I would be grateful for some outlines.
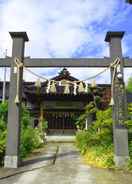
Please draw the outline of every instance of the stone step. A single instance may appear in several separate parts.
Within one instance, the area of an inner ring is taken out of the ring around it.
[[[67,135],[47,135],[46,137],[46,141],[49,142],[61,142],[59,143],[64,142],[68,142],[66,143],[70,142],[68,143],[72,142],[71,143],[75,142],[75,136],[71,135],[73,136]]]

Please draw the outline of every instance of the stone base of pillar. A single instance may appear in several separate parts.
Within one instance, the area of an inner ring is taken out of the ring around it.
[[[20,164],[20,160],[19,160],[18,156],[5,156],[4,161],[4,168],[18,168]]]
[[[121,168],[122,168],[127,166],[128,159],[129,161],[129,156],[116,156],[115,154],[114,159],[114,160],[116,167]]]
[[[114,149],[115,155],[114,159],[115,163],[116,166],[121,168],[122,167],[126,166],[127,162],[127,161],[129,158],[128,142],[128,130],[125,128],[117,128],[117,126],[114,130]]]

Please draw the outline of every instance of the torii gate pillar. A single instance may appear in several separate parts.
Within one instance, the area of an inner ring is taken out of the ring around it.
[[[122,77],[120,80],[117,75],[119,73],[116,73],[114,83],[113,96],[114,102],[112,115],[113,119],[113,130],[114,148],[114,157],[115,163],[117,167],[121,167],[125,166],[129,157],[128,144],[128,132],[124,125],[124,121],[126,120],[127,114],[127,108],[126,95],[124,81],[124,72],[123,74],[124,61],[122,55],[121,39],[123,38],[124,34],[124,32],[107,32],[107,34],[105,40],[107,42],[109,42],[110,54],[111,59],[113,60],[119,57],[121,62],[120,65],[120,72]],[[113,71],[111,69],[111,81],[113,76]]]
[[[21,108],[22,88],[23,70],[24,69],[20,68],[19,73],[19,85],[18,85],[20,101],[17,105],[15,102],[15,98],[17,93],[17,72],[15,72],[15,68],[16,68],[14,61],[15,56],[16,57],[20,59],[23,63],[24,55],[25,42],[29,40],[28,39],[26,32],[10,32],[10,36],[12,37],[13,41],[12,57],[11,66],[10,88],[9,93],[8,115],[7,134],[6,155],[5,153],[4,167],[7,168],[17,168],[20,164],[20,157],[19,153],[20,141],[20,118]]]

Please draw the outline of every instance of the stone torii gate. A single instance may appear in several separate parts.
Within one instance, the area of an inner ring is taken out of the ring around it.
[[[132,67],[132,59],[127,59],[122,57],[121,39],[123,38],[124,32],[107,32],[106,36],[105,41],[109,43],[110,53],[110,57],[106,58],[88,58],[82,59],[84,58],[78,59],[58,59],[36,58],[24,58],[24,52],[25,44],[28,40],[28,36],[27,36],[26,32],[10,32],[10,36],[11,36],[13,40],[12,57],[8,58],[0,58],[0,67],[11,67],[10,88],[9,94],[8,117],[8,121],[7,128],[8,132],[7,137],[6,152],[4,162],[4,167],[9,168],[17,168],[21,163],[19,151],[20,143],[20,126],[21,128],[20,121],[21,109],[22,87],[23,71],[23,67],[19,67],[19,74],[17,77],[17,73],[15,71],[16,66],[14,60],[16,57],[23,63],[25,67],[108,67],[113,60],[119,56],[121,63],[120,62],[122,76],[123,76],[123,67]],[[122,83],[120,80],[117,80],[114,90],[113,97],[115,101],[113,108],[113,117],[114,123],[113,128],[115,152],[115,162],[117,166],[123,166],[125,163],[129,156],[128,147],[128,135],[127,131],[123,125],[122,121],[124,120],[125,114],[125,91],[123,87],[120,93],[119,87],[124,85],[122,77]],[[17,91],[19,91],[19,99],[20,103],[14,103]],[[18,77],[19,75],[19,81],[18,86],[16,85],[18,81]],[[111,76],[113,75],[113,71],[111,69]],[[117,99],[118,96],[118,101]]]

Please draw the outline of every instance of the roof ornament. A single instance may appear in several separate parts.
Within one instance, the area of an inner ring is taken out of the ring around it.
[[[70,76],[70,75],[69,71],[65,68],[63,68],[62,71],[61,70],[59,74],[62,76]]]

